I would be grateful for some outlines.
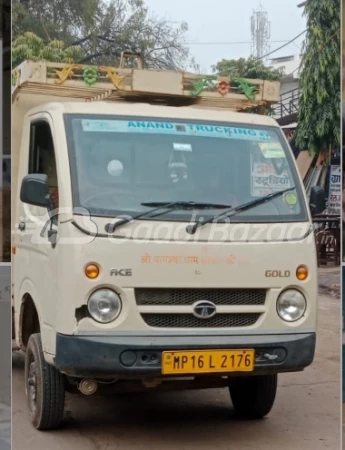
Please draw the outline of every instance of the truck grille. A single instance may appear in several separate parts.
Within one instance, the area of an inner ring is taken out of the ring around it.
[[[142,317],[146,324],[152,327],[167,328],[221,328],[244,327],[254,325],[261,315],[260,313],[217,314],[209,319],[199,319],[191,314],[162,314],[142,313]]]
[[[192,305],[196,302],[202,300],[207,300],[212,302],[216,305],[245,305],[264,305],[266,297],[266,289],[163,289],[139,288],[135,290],[136,305],[147,306],[153,305],[157,306]]]

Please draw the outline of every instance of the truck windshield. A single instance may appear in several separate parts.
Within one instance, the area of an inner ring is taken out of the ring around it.
[[[219,213],[219,209],[211,205],[230,205],[234,207],[260,197],[292,187],[296,187],[283,195],[236,215],[232,222],[293,222],[306,221],[308,217],[302,190],[290,151],[278,127],[265,127],[246,124],[220,123],[211,121],[165,120],[154,118],[65,114],[65,120],[71,171],[74,207],[86,208],[92,215],[110,217],[139,215],[149,209],[151,204],[182,202],[192,202],[196,204],[210,204],[210,208],[174,208],[152,219],[148,214],[142,219],[159,220],[189,221],[192,216],[207,218]]]

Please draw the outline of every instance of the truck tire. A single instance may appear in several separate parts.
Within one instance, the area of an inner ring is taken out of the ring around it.
[[[36,429],[42,431],[55,429],[59,427],[62,421],[64,413],[65,392],[64,385],[64,379],[61,373],[54,367],[46,363],[43,353],[41,338],[40,334],[32,334],[29,340],[26,352],[25,365],[25,388],[27,401],[32,423]]]
[[[229,387],[231,398],[236,414],[245,419],[262,419],[271,411],[276,397],[277,387],[277,374],[267,375],[244,377],[236,379]]]

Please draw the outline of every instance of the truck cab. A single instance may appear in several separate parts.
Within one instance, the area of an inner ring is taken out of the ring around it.
[[[133,390],[228,388],[235,411],[244,418],[262,418],[270,412],[276,396],[278,373],[302,370],[312,363],[315,351],[317,307],[317,262],[311,215],[292,151],[278,124],[268,116],[238,112],[238,93],[222,97],[207,92],[197,104],[175,106],[141,101],[124,99],[116,88],[106,101],[98,101],[102,94],[94,88],[92,101],[89,87],[75,89],[76,81],[66,79],[62,89],[56,87],[43,63],[27,63],[18,82],[13,111],[16,131],[14,159],[15,177],[12,220],[15,227],[12,249],[13,304],[16,342],[26,352],[25,383],[32,423],[39,430],[57,428],[63,419],[65,390],[75,388],[85,395]],[[234,100],[235,108],[209,106],[216,97],[218,103]],[[138,81],[139,73],[122,72],[122,76]],[[155,92],[154,98],[165,98],[172,93]],[[180,98],[191,101],[191,94],[181,93]],[[165,73],[153,75],[164,81]],[[70,98],[62,98],[69,88]],[[111,96],[121,95],[116,102]]]

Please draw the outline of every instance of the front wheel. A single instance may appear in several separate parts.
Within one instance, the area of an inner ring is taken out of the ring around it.
[[[62,421],[64,412],[65,393],[63,376],[56,368],[46,363],[43,352],[41,338],[40,334],[35,334],[30,337],[27,348],[25,362],[25,386],[27,401],[32,423],[37,430],[49,430],[58,428]]]
[[[236,414],[245,419],[261,419],[267,415],[271,411],[276,397],[277,385],[277,374],[267,375],[244,377],[238,378],[232,382],[229,388],[231,398]]]

